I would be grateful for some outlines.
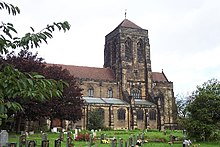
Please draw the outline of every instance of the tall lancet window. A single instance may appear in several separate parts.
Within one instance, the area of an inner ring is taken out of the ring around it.
[[[137,59],[139,63],[143,63],[144,61],[144,46],[142,38],[141,40],[140,38],[137,44]]]
[[[127,38],[126,42],[125,40],[125,60],[128,61],[132,61],[133,59],[133,53],[132,46],[132,42],[130,38]]]
[[[112,45],[112,64],[113,66],[116,62],[116,41],[115,39]]]

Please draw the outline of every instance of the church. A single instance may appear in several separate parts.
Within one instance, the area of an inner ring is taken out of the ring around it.
[[[82,66],[64,65],[60,65],[64,68],[69,70],[72,75],[76,78],[77,82],[82,89],[83,97],[85,104],[83,108],[83,118],[75,124],[82,129],[86,129],[87,128],[89,112],[97,108],[103,117],[105,126],[114,129],[144,129],[148,128],[155,129],[175,129],[177,126],[176,119],[177,113],[173,87],[173,82],[169,81],[164,72],[153,72],[151,68],[150,47],[148,34],[148,30],[144,29],[127,19],[124,19],[115,29],[105,36],[104,59],[104,63],[103,68]]]

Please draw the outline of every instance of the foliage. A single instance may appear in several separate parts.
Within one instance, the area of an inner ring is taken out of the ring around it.
[[[87,133],[80,133],[76,136],[75,140],[78,141],[89,141],[90,137],[91,136]]]
[[[88,124],[87,129],[92,130],[92,129],[94,130],[103,129],[104,127],[104,119],[102,115],[101,115],[99,110],[97,109],[93,109],[95,110],[90,111],[88,116],[89,116],[88,120]]]
[[[16,99],[16,102],[20,103],[24,109],[24,111],[15,115],[24,118],[28,120],[38,120],[41,118],[58,118],[62,120],[69,120],[75,122],[80,119],[81,119],[83,102],[81,98],[81,89],[77,86],[74,78],[69,72],[69,71],[57,65],[45,64],[42,58],[37,58],[37,54],[33,54],[27,49],[22,49],[17,55],[13,52],[7,55],[5,59],[2,56],[2,62],[13,65],[13,66],[21,71],[26,72],[35,72],[39,73],[43,75],[48,79],[52,79],[57,81],[60,80],[64,81],[69,85],[64,86],[63,94],[61,98],[53,97],[47,101],[43,101],[33,100],[29,101],[20,99]]]
[[[186,120],[185,125],[186,128],[190,137],[193,137],[200,140],[209,140],[213,139],[215,140],[220,139],[218,133],[219,135],[220,121],[220,82],[216,79],[212,79],[199,86],[197,86],[197,90],[192,94],[192,101],[187,107],[187,108],[189,112],[189,118]]]
[[[15,111],[21,110],[22,108],[20,104],[14,101],[15,98],[23,99],[24,98],[33,98],[43,100],[47,99],[53,96],[60,97],[62,92],[62,82],[58,82],[54,80],[49,80],[42,76],[36,73],[24,73],[10,66],[4,65],[1,64],[0,69],[0,122],[3,118],[7,118],[6,112],[11,109]],[[52,25],[48,25],[43,29],[39,32],[35,33],[34,29],[31,26],[31,33],[26,33],[25,36],[21,37],[16,36],[17,32],[12,23],[7,23],[1,22],[0,27],[0,31],[2,32],[0,36],[0,52],[3,56],[8,53],[10,49],[14,49],[18,50],[20,48],[27,49],[35,47],[40,47],[40,45],[43,41],[47,43],[47,39],[53,37],[52,34],[56,27],[59,30],[63,30],[65,31],[71,29],[69,24],[66,20],[65,22],[53,23]],[[20,13],[20,11],[18,7],[11,4],[6,3],[0,0],[0,10],[7,10],[9,14],[16,15]]]

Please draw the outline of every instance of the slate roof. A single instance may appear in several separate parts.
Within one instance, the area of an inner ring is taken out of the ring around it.
[[[115,77],[112,70],[109,68],[100,68],[96,67],[78,66],[71,65],[57,64],[46,64],[50,66],[55,65],[60,66],[65,69],[69,70],[69,72],[77,78],[84,79],[104,80],[109,81],[115,81]],[[153,82],[169,82],[164,73],[162,72],[152,72],[152,78]]]
[[[163,73],[157,72],[152,72],[152,78],[154,82],[169,82],[164,73],[162,72]]]
[[[124,19],[118,26],[117,28],[120,27],[132,28],[139,29],[143,29],[131,21],[127,19]]]
[[[128,103],[118,98],[103,98],[89,97],[83,97],[83,98],[85,101],[85,103],[90,104],[106,104],[111,105],[109,104],[122,105],[128,105]]]
[[[110,68],[104,68],[92,67],[82,66],[66,65],[61,64],[57,64],[55,65],[60,66],[65,69],[69,70],[70,73],[76,78],[88,79],[101,80],[111,81],[115,81],[115,78],[113,72]]]

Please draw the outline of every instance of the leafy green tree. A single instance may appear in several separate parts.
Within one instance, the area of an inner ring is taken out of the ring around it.
[[[88,116],[88,120],[87,129],[91,130],[92,129],[98,130],[99,129],[103,129],[104,127],[104,120],[103,116],[99,110],[100,109],[95,109],[91,111],[90,111]]]
[[[220,130],[219,132],[220,124],[220,82],[216,79],[212,79],[199,86],[197,86],[197,90],[192,94],[192,101],[187,107],[187,109],[189,113],[188,118],[186,121],[186,126],[185,126],[188,132],[189,136],[193,137],[200,140],[211,140],[220,139]]]
[[[21,105],[14,100],[15,98],[30,99],[30,98],[42,100],[48,99],[53,96],[61,97],[62,93],[63,83],[61,82],[50,79],[46,79],[45,77],[40,75],[36,73],[29,73],[21,72],[13,67],[9,65],[2,65],[1,63],[0,68],[0,126],[2,119],[7,118],[7,111],[12,110],[17,111],[22,109]],[[38,48],[42,42],[47,42],[47,38],[52,38],[52,32],[56,29],[65,31],[70,29],[70,25],[66,20],[65,22],[53,23],[52,25],[48,25],[43,29],[39,32],[35,33],[34,29],[31,26],[31,33],[26,33],[25,36],[21,37],[16,36],[17,32],[12,23],[5,23],[2,21],[0,25],[0,29],[1,33],[0,38],[0,54],[3,55],[8,54],[10,49],[17,50],[21,48],[25,49],[34,48],[34,47]],[[20,13],[20,11],[18,7],[11,4],[6,3],[0,0],[0,10],[6,9],[9,14],[16,15]]]

